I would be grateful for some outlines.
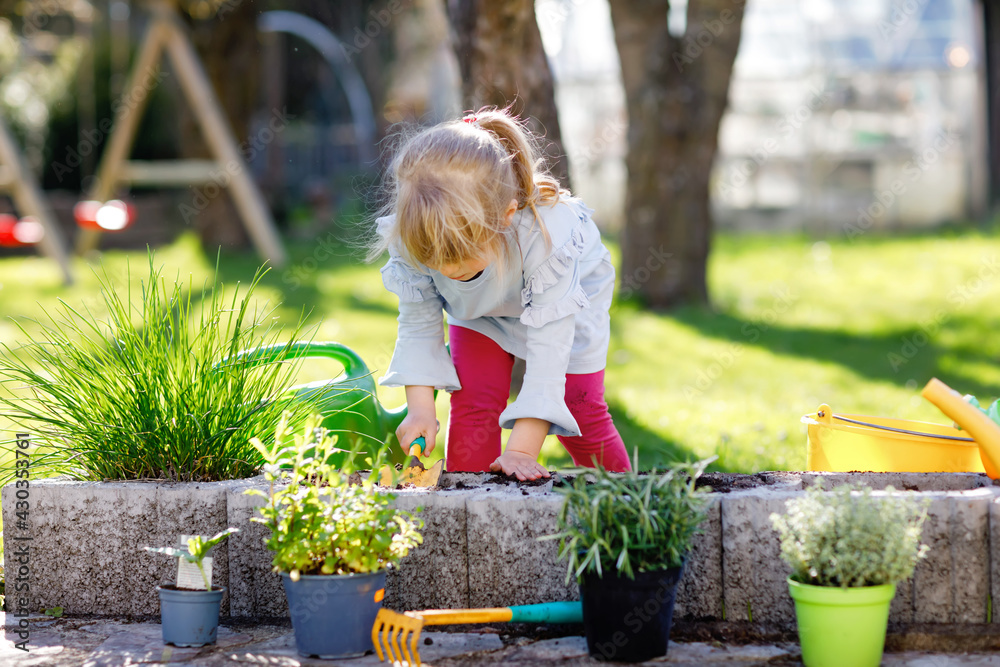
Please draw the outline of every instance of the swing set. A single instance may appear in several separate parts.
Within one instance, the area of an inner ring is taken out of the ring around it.
[[[133,224],[136,216],[131,205],[114,196],[120,189],[134,184],[176,187],[206,184],[222,171],[229,176],[226,183],[242,221],[260,255],[277,267],[285,265],[287,257],[269,209],[254,181],[203,67],[179,17],[176,0],[150,0],[145,4],[151,14],[151,20],[120,99],[138,101],[130,105],[118,104],[116,116],[93,182],[85,198],[73,208],[79,230],[75,250],[81,254],[95,249],[102,234],[122,230]],[[58,263],[66,283],[72,282],[67,246],[36,178],[29,168],[4,120],[0,115],[0,193],[8,193],[23,217],[0,215],[0,246],[15,247],[38,245],[42,252]],[[169,58],[186,102],[191,107],[212,158],[205,160],[138,161],[129,159],[148,91],[154,87],[164,52]]]

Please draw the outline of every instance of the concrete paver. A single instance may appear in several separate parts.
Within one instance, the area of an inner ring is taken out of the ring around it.
[[[149,665],[211,667],[239,665],[267,665],[273,667],[310,667],[336,665],[351,667],[373,667],[384,664],[373,653],[361,658],[334,661],[303,658],[296,653],[291,627],[283,625],[221,626],[217,644],[199,649],[185,649],[162,644],[160,624],[104,619],[32,617],[29,621],[28,652],[16,649],[18,620],[7,614],[0,614],[7,636],[0,644],[0,667],[118,667],[128,665]],[[608,665],[588,657],[585,639],[579,635],[537,640],[525,637],[502,639],[493,627],[479,633],[423,632],[420,649],[424,664],[445,667],[465,667],[482,664],[527,665]],[[782,667],[801,665],[799,647],[793,643],[766,645],[742,645],[713,642],[671,642],[667,656],[642,664],[687,666],[732,664],[744,667],[763,665]],[[882,667],[1000,667],[1000,653],[955,653],[909,652],[885,654]]]

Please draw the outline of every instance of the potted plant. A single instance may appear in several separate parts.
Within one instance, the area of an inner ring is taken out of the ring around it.
[[[575,577],[579,584],[588,649],[591,656],[603,660],[638,662],[666,655],[677,585],[682,575],[684,560],[692,539],[705,515],[705,498],[694,482],[714,458],[694,463],[677,465],[663,473],[643,473],[633,472],[612,474],[601,468],[582,470],[569,486],[557,489],[566,496],[557,519],[559,532],[543,539],[560,539],[560,557],[568,560],[567,581]]]
[[[929,501],[898,493],[890,486],[880,494],[867,487],[844,485],[824,494],[818,481],[803,495],[786,502],[787,514],[772,514],[770,518],[780,537],[782,559],[793,569],[787,583],[795,605],[803,663],[809,667],[851,665],[857,667],[880,665],[884,645],[890,604],[895,594],[896,584],[911,577],[917,560],[925,556],[928,547],[919,543]]]
[[[418,531],[423,523],[408,512],[395,509],[392,494],[381,492],[372,478],[364,480],[332,465],[329,458],[336,450],[336,435],[318,426],[321,417],[307,419],[303,433],[292,436],[287,420],[280,420],[272,446],[266,446],[257,439],[252,442],[265,460],[264,475],[270,486],[268,492],[252,489],[245,493],[263,496],[268,500],[252,520],[269,528],[270,534],[265,545],[274,552],[273,565],[283,580],[299,655],[338,658],[362,655],[372,649],[371,630],[383,597],[387,569],[394,566],[423,540]]]
[[[211,558],[206,558],[212,548],[239,529],[229,528],[210,538],[195,535],[186,539],[186,549],[167,547],[144,547],[149,551],[178,557],[178,572],[176,585],[162,585],[157,587],[160,599],[163,642],[180,647],[198,647],[216,642],[220,605],[225,588],[211,586]]]

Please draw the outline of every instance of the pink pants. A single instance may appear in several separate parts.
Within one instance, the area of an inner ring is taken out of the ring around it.
[[[446,465],[448,471],[488,471],[490,465],[501,453],[501,430],[498,419],[508,403],[514,358],[488,337],[467,328],[449,326],[449,343],[451,354],[463,389],[451,394],[446,453]],[[577,465],[592,467],[594,456],[600,465],[611,471],[629,471],[631,467],[624,444],[611,418],[604,397],[604,370],[588,374],[567,374],[565,401],[581,430],[581,436],[571,437],[557,436]]]

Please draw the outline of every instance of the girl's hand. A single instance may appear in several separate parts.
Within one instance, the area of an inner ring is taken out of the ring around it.
[[[490,470],[496,472],[502,472],[507,475],[515,475],[520,481],[533,480],[543,477],[550,477],[548,470],[538,463],[536,457],[514,450],[507,450],[491,464]]]
[[[439,426],[436,416],[433,391],[432,387],[412,386],[407,386],[406,390],[408,410],[407,415],[396,430],[396,435],[404,452],[408,455],[411,444],[416,438],[424,436],[426,445],[420,456],[428,456],[435,449],[435,441]]]

